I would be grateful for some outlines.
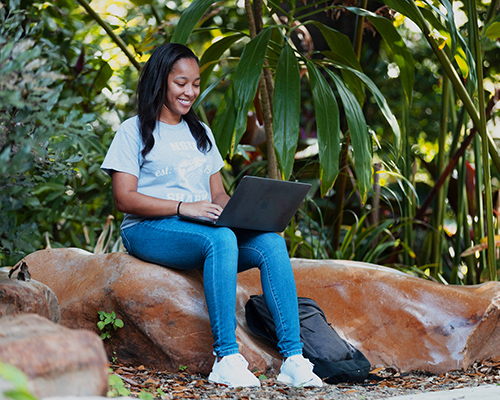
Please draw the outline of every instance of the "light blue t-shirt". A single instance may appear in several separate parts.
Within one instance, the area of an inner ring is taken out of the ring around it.
[[[129,173],[139,178],[137,192],[157,198],[187,202],[192,202],[204,200],[211,201],[210,184],[210,176],[218,171],[224,166],[224,162],[216,146],[213,135],[209,127],[204,124],[207,134],[212,144],[211,150],[205,154],[199,151],[187,123],[183,120],[177,125],[169,125],[159,121],[153,133],[155,142],[151,151],[143,158],[141,154],[143,147],[138,125],[139,121],[137,115],[123,122],[120,126],[114,138],[101,167],[109,176],[114,171]],[[129,214],[125,214],[121,229],[132,226],[146,218]]]

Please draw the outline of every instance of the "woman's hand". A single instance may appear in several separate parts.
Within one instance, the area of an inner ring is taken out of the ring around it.
[[[216,221],[220,215],[223,209],[220,205],[212,203],[206,200],[202,201],[194,202],[183,202],[178,206],[179,215],[190,217],[203,218],[207,218]]]
[[[115,171],[112,175],[113,196],[118,211],[131,214],[148,217],[175,216],[179,207],[179,215],[208,218],[212,220],[217,220],[229,198],[225,192],[219,172],[212,175],[210,179],[210,189],[212,194],[213,204],[207,200],[195,202],[182,202],[180,206],[178,201],[161,199],[145,195],[137,192],[138,179],[131,174]]]

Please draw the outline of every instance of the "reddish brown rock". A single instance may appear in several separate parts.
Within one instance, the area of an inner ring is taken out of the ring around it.
[[[493,282],[478,286],[446,286],[404,274],[391,269],[357,262],[326,260],[318,261],[293,259],[293,263],[299,295],[314,298],[326,313],[328,319],[339,333],[362,350],[374,366],[392,366],[404,372],[418,369],[438,373],[468,367],[473,361],[488,357],[500,356],[500,337],[499,310],[500,283]],[[115,311],[126,325],[117,331],[112,343],[120,361],[146,364],[172,370],[186,364],[190,371],[208,373],[214,360],[211,351],[212,338],[204,299],[200,271],[180,272],[143,262],[123,253],[95,255],[76,249],[55,249],[36,252],[26,258],[34,278],[43,282],[54,290],[60,301],[63,325],[97,330],[98,311]],[[238,297],[236,313],[238,321],[237,333],[241,351],[254,369],[274,368],[282,362],[276,352],[249,334],[244,318],[244,306],[250,295],[261,293],[258,271],[251,270],[239,275]]]
[[[0,273],[0,317],[10,315],[15,315],[27,313],[32,313],[40,315],[47,318],[56,323],[60,322],[61,318],[60,310],[57,298],[53,291],[44,284],[32,279],[29,281],[16,280],[16,274],[13,274],[12,279],[8,278],[8,273],[5,267]]]
[[[109,365],[104,347],[101,340],[97,334],[89,331],[68,329],[36,314],[22,314],[15,316],[7,316],[0,318],[0,361],[15,366],[26,374],[29,382],[29,388],[35,396],[41,397],[62,396],[102,396],[106,394],[108,385]]]

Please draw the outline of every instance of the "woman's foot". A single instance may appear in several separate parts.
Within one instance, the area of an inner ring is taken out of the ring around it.
[[[232,388],[237,387],[241,387],[260,386],[260,382],[258,378],[248,370],[248,363],[240,353],[222,357],[223,358],[219,360],[216,358],[212,371],[207,379],[213,383],[223,384]]]
[[[277,378],[277,381],[295,387],[323,387],[323,382],[313,371],[313,364],[307,359],[300,354],[288,357],[283,363],[281,367],[280,373]]]

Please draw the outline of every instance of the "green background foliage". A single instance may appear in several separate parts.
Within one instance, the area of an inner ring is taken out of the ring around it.
[[[299,257],[353,259],[387,265],[443,282],[474,283],[498,277],[494,242],[499,228],[494,203],[498,197],[500,159],[496,145],[499,127],[500,65],[498,1],[365,1],[305,2],[120,0],[36,1],[0,0],[0,249],[1,265],[13,265],[26,254],[46,246],[104,251],[103,226],[114,250],[120,250],[119,234],[108,229],[122,220],[113,207],[109,178],[98,168],[120,122],[134,114],[134,90],[140,68],[155,46],[170,41],[186,43],[201,57],[202,93],[195,107],[201,118],[212,125],[218,147],[228,163],[222,174],[229,192],[244,173],[287,179],[299,179],[313,183],[313,189],[285,233],[291,255]],[[479,245],[479,250],[461,258],[463,251]]]

